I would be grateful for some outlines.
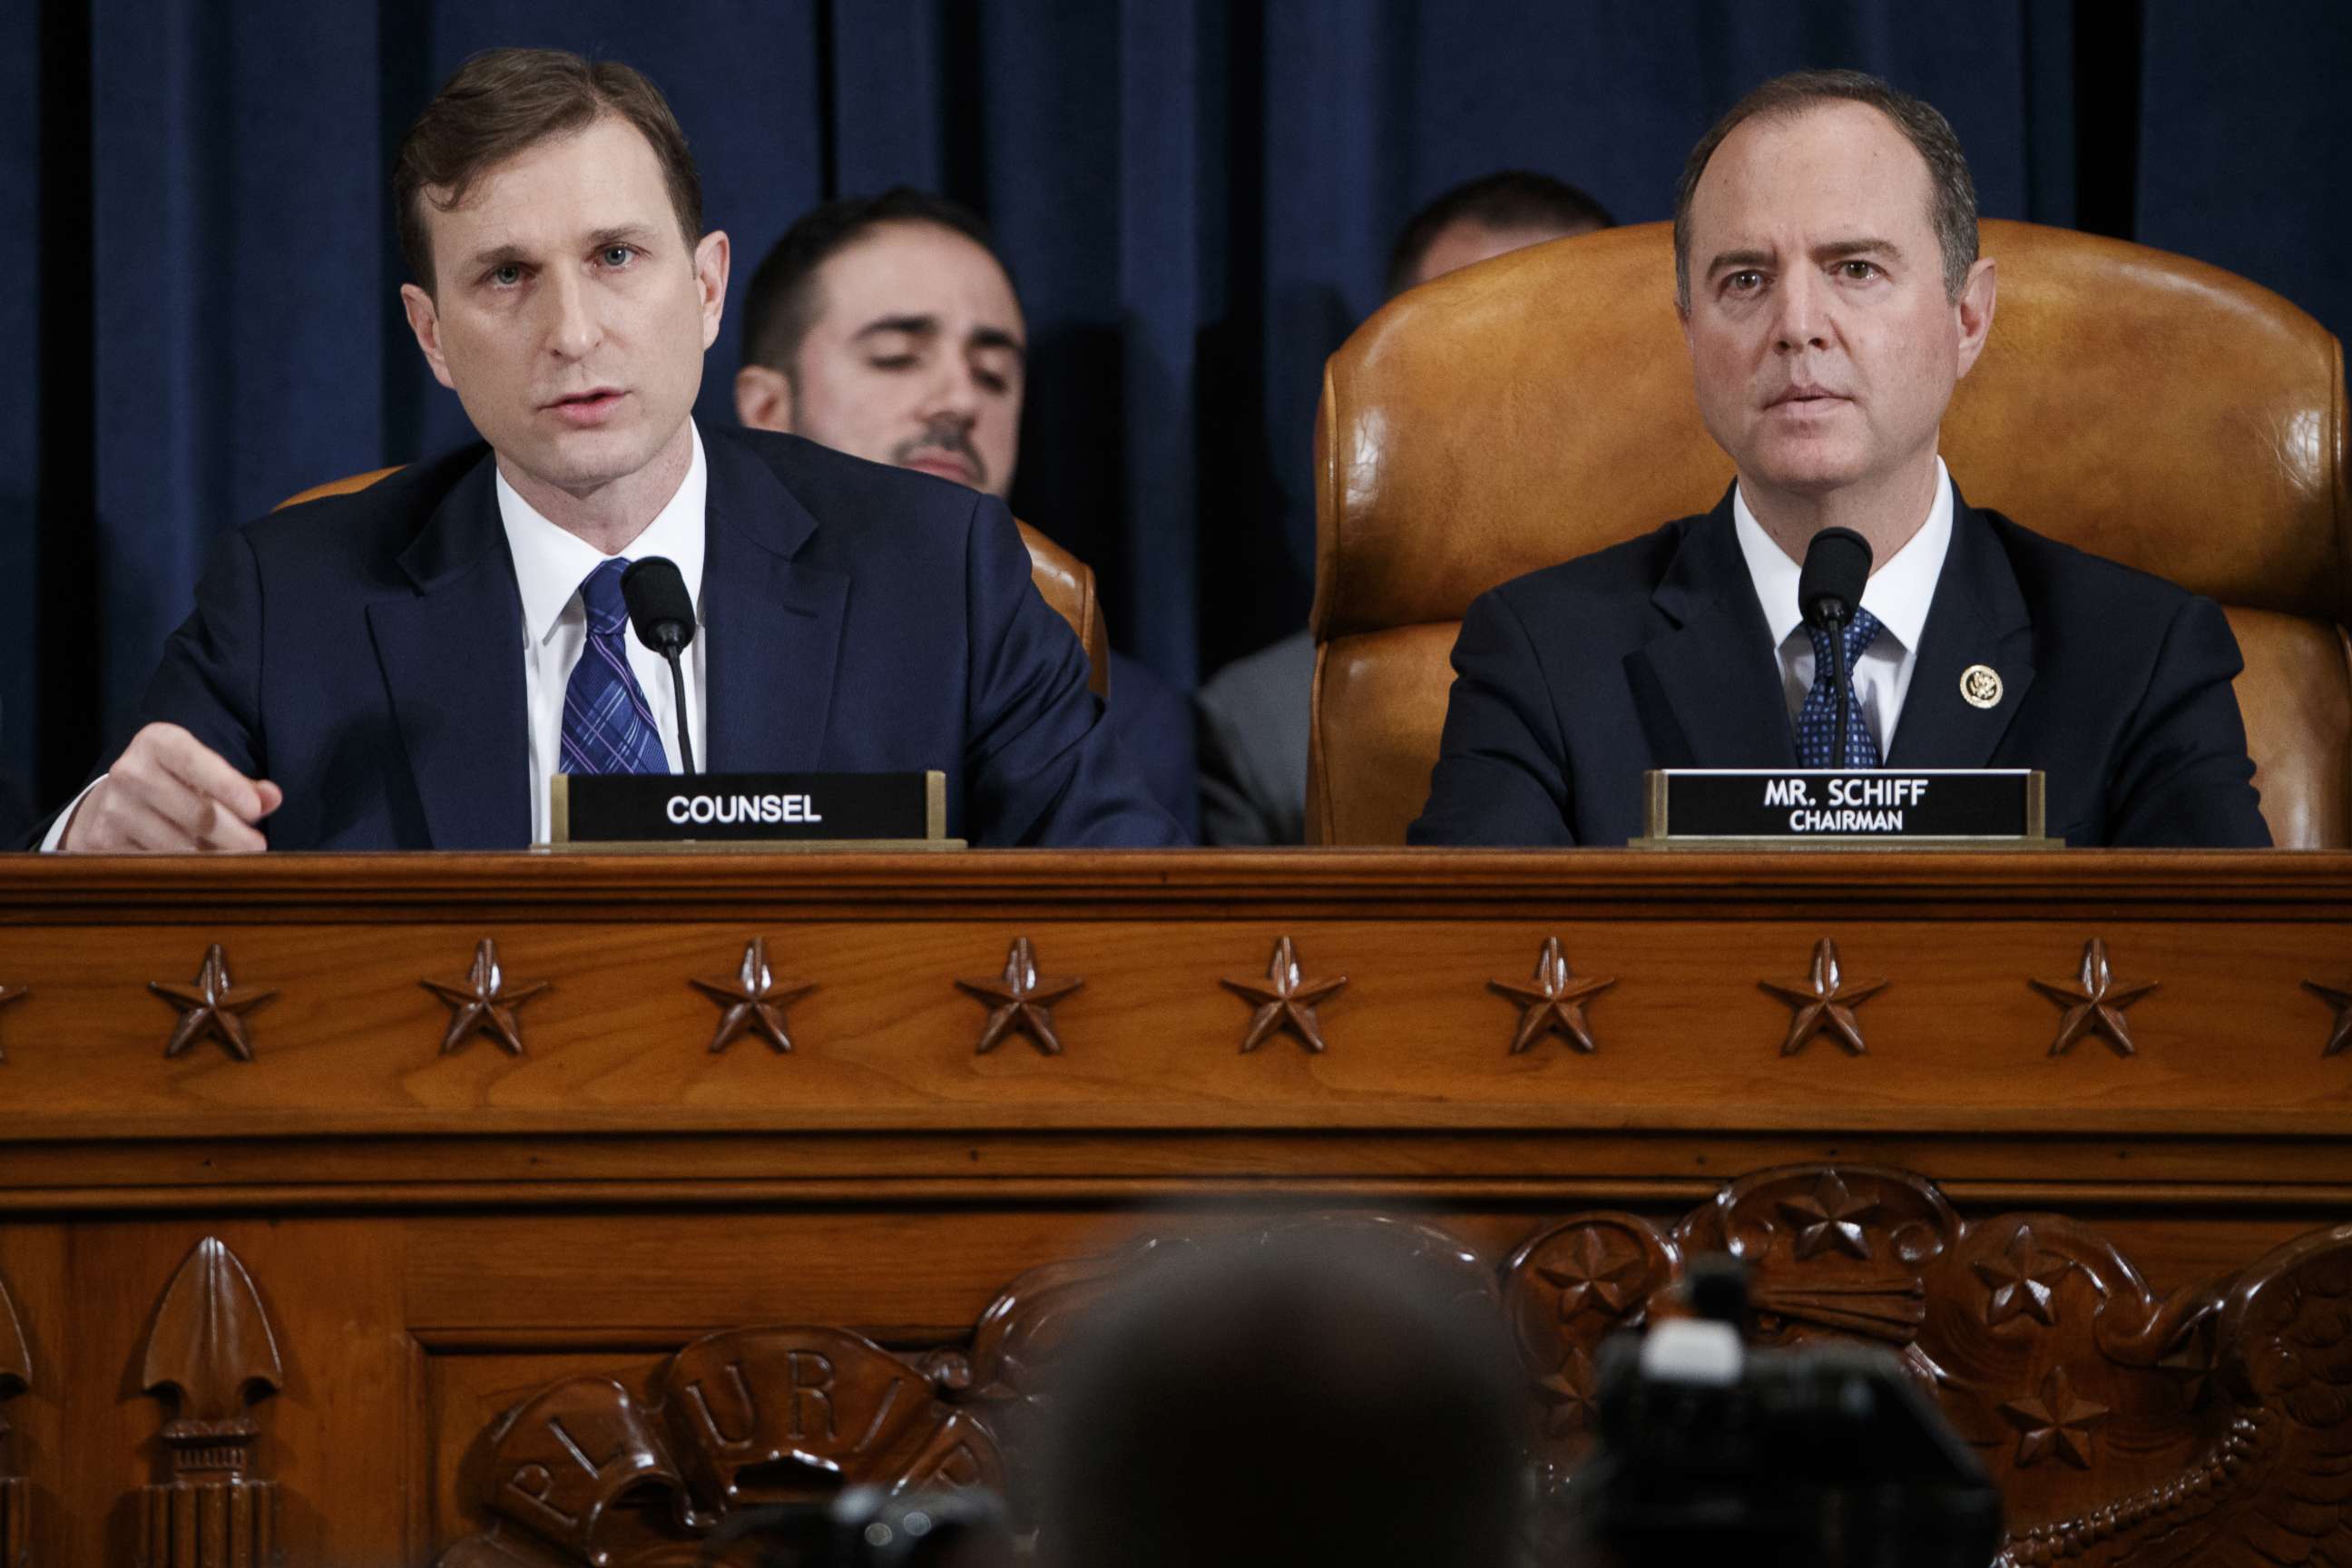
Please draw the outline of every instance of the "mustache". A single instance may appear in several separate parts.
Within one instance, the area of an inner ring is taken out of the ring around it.
[[[944,452],[962,458],[972,468],[976,486],[984,489],[988,479],[987,465],[970,440],[970,426],[962,421],[936,420],[928,424],[923,431],[903,442],[892,451],[894,464],[905,465],[927,450]]]

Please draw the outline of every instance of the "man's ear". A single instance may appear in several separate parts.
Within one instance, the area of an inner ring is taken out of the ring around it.
[[[1970,268],[1956,304],[1958,336],[1957,363],[1958,377],[1965,377],[1973,367],[1988,338],[1995,313],[1996,288],[1996,264],[1992,258],[1979,258]]]
[[[407,320],[420,348],[436,379],[443,386],[454,390],[454,384],[444,356],[439,337],[437,312],[433,298],[423,289],[414,284],[403,284],[401,295]]]
[[[695,249],[695,269],[701,307],[703,328],[703,345],[706,350],[715,342],[722,317],[730,262],[730,243],[725,232],[715,229],[702,237]]]
[[[734,382],[735,403],[740,423],[751,428],[793,433],[793,400],[789,380],[782,372],[765,365],[751,364],[740,369]]]

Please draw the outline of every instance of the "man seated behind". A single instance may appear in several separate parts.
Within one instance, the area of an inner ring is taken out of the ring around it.
[[[1940,422],[1958,379],[1973,367],[1994,321],[1994,262],[1978,257],[1974,187],[1952,130],[1935,109],[1859,72],[1801,72],[1768,82],[1732,109],[1692,152],[1678,188],[1675,226],[1677,294],[1702,418],[1738,473],[1714,512],[1501,585],[1473,603],[1454,649],[1454,682],[1428,804],[1409,834],[1413,844],[1621,845],[1642,829],[1641,773],[1649,767],[1832,765],[1832,645],[1804,628],[1796,596],[1801,561],[1817,531],[1844,525],[1870,542],[1875,565],[1844,642],[1853,676],[1848,766],[2044,768],[2053,834],[2078,845],[2267,846],[2231,679],[2242,666],[2219,607],[2158,579],[2066,547],[1964,502],[1937,454]]]
[[[1003,499],[1013,486],[1027,371],[1024,316],[1011,277],[984,223],[967,207],[933,195],[898,186],[877,196],[844,198],[814,208],[795,221],[756,269],[744,300],[744,364],[734,384],[739,417],[751,428],[792,432],[856,456],[932,473]],[[1191,721],[1183,698],[1147,665],[1112,651],[1108,722],[1159,803],[1190,829],[1197,806]]]
[[[1225,666],[1200,688],[1194,699],[1199,731],[1201,826],[1202,842],[1223,846],[1303,843],[1316,646],[1310,631],[1302,629]],[[1391,249],[1387,285],[1390,299],[1456,269],[1528,246],[1610,227],[1614,220],[1599,202],[1578,187],[1540,173],[1507,169],[1451,187],[1419,210],[1405,225]]]
[[[701,624],[687,658],[685,709],[694,750],[713,771],[945,771],[950,833],[988,844],[1166,844],[1179,839],[1098,724],[1081,646],[1034,590],[1017,530],[994,500],[784,437],[699,429],[688,416],[720,317],[730,253],[725,234],[702,232],[698,178],[680,130],[656,88],[630,68],[551,50],[499,49],[467,61],[406,134],[394,176],[403,252],[415,281],[401,290],[420,350],[487,442],[408,468],[372,488],[268,517],[224,536],[144,700],[145,725],[44,842],[68,849],[516,848],[548,837],[549,778],[557,772],[671,772],[677,716],[666,668],[629,633],[618,581],[631,556],[665,555],[680,567]]]

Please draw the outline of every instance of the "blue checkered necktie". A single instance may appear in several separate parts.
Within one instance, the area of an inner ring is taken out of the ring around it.
[[[1795,720],[1795,742],[1801,767],[1878,768],[1882,763],[1877,742],[1863,713],[1857,696],[1848,695],[1847,754],[1842,764],[1832,759],[1835,747],[1835,685],[1832,633],[1824,628],[1808,627],[1814,653],[1813,681]],[[1863,654],[1881,629],[1880,622],[1865,609],[1858,609],[1843,633],[1849,677],[1854,671]]]
[[[562,770],[574,773],[667,773],[670,769],[648,703],[628,667],[625,637],[629,621],[620,579],[630,563],[623,557],[602,562],[583,581],[579,591],[586,616],[587,639],[566,689],[561,742]]]

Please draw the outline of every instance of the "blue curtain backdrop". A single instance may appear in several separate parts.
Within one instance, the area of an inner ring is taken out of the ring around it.
[[[410,458],[467,436],[455,400],[430,383],[401,320],[385,174],[400,130],[467,53],[500,43],[550,44],[632,61],[667,90],[703,164],[709,219],[735,238],[737,289],[791,218],[819,198],[904,182],[948,191],[990,216],[1019,279],[1035,344],[1016,510],[1095,563],[1117,640],[1181,685],[1301,623],[1309,594],[1313,527],[1307,447],[1321,360],[1378,301],[1387,245],[1404,216],[1444,186],[1504,165],[1538,167],[1587,186],[1628,222],[1664,217],[1682,156],[1715,114],[1763,76],[1809,64],[1874,69],[1944,108],[1971,154],[1986,215],[2095,228],[2206,258],[2279,289],[2341,334],[2352,322],[2345,83],[2352,68],[2352,8],[2322,0],[2247,6],[1914,0],[62,0],[0,19],[0,219],[18,240],[17,286],[0,292],[0,449],[10,504],[0,559],[0,768],[54,804],[116,739],[215,532],[320,479]],[[709,361],[700,416],[725,423],[739,347],[732,320]]]

